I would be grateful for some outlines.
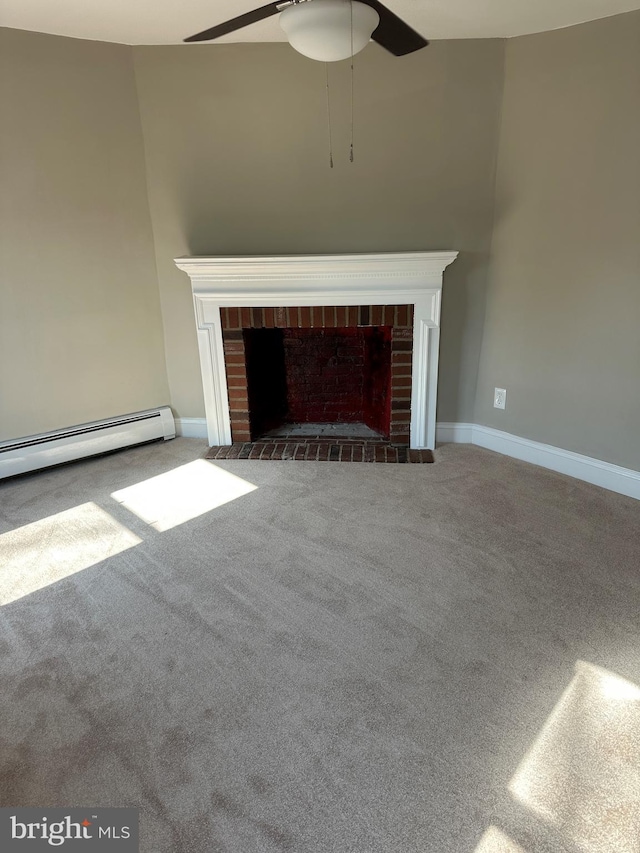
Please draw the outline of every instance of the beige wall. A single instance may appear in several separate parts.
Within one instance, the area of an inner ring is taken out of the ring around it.
[[[475,421],[522,436],[640,470],[640,13],[632,13],[576,27],[508,41],[506,56],[506,76],[499,156],[493,260],[475,415]],[[507,409],[503,413],[492,408],[494,386],[507,388]]]
[[[142,140],[130,48],[9,30],[0,30],[0,403],[0,441],[169,402],[151,229],[147,203]]]
[[[334,170],[328,164],[324,65],[301,57],[286,44],[143,47],[133,49],[145,142],[148,185],[166,337],[167,361],[172,403],[180,416],[203,416],[201,382],[189,279],[175,268],[172,258],[186,254],[243,254],[312,253],[458,249],[462,255],[445,273],[439,414],[443,420],[469,420],[472,416],[482,329],[495,178],[494,171],[502,81],[503,42],[487,41],[436,42],[426,50],[398,60],[373,44],[356,59],[355,163],[348,164],[349,83],[347,62],[331,66]]]

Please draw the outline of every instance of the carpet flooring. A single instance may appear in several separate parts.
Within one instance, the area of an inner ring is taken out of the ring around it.
[[[587,853],[640,850],[640,503],[471,446],[443,446],[432,465],[288,464],[244,460],[204,461],[205,443],[181,438],[0,483],[0,805],[139,806],[142,853]]]

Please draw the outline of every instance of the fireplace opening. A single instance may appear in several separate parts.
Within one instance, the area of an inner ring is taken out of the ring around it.
[[[312,433],[367,437],[374,436],[389,439],[391,418],[391,376],[392,326],[374,326],[326,328],[245,328],[242,333],[245,351],[250,433],[254,441],[266,435],[308,434]]]
[[[413,340],[413,306],[409,304],[390,305],[251,307],[225,307],[220,309],[232,442],[237,445],[263,438],[311,439],[315,438],[383,442],[386,438],[394,447],[410,444],[411,419]]]

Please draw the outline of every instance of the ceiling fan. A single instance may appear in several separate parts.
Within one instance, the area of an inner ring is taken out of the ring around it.
[[[362,50],[371,39],[397,57],[411,53],[428,45],[428,41],[410,27],[378,0],[283,0],[279,2],[273,2],[184,39],[186,43],[212,40],[272,16],[280,13],[280,23],[292,47],[304,55],[317,60],[327,62],[345,59]]]

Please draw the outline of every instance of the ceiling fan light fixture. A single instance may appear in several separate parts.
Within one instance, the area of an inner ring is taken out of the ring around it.
[[[356,0],[309,0],[284,8],[280,15],[280,23],[292,47],[300,53],[312,59],[325,62],[331,62],[346,59],[362,50],[368,43],[380,20],[378,13],[370,6]]]

